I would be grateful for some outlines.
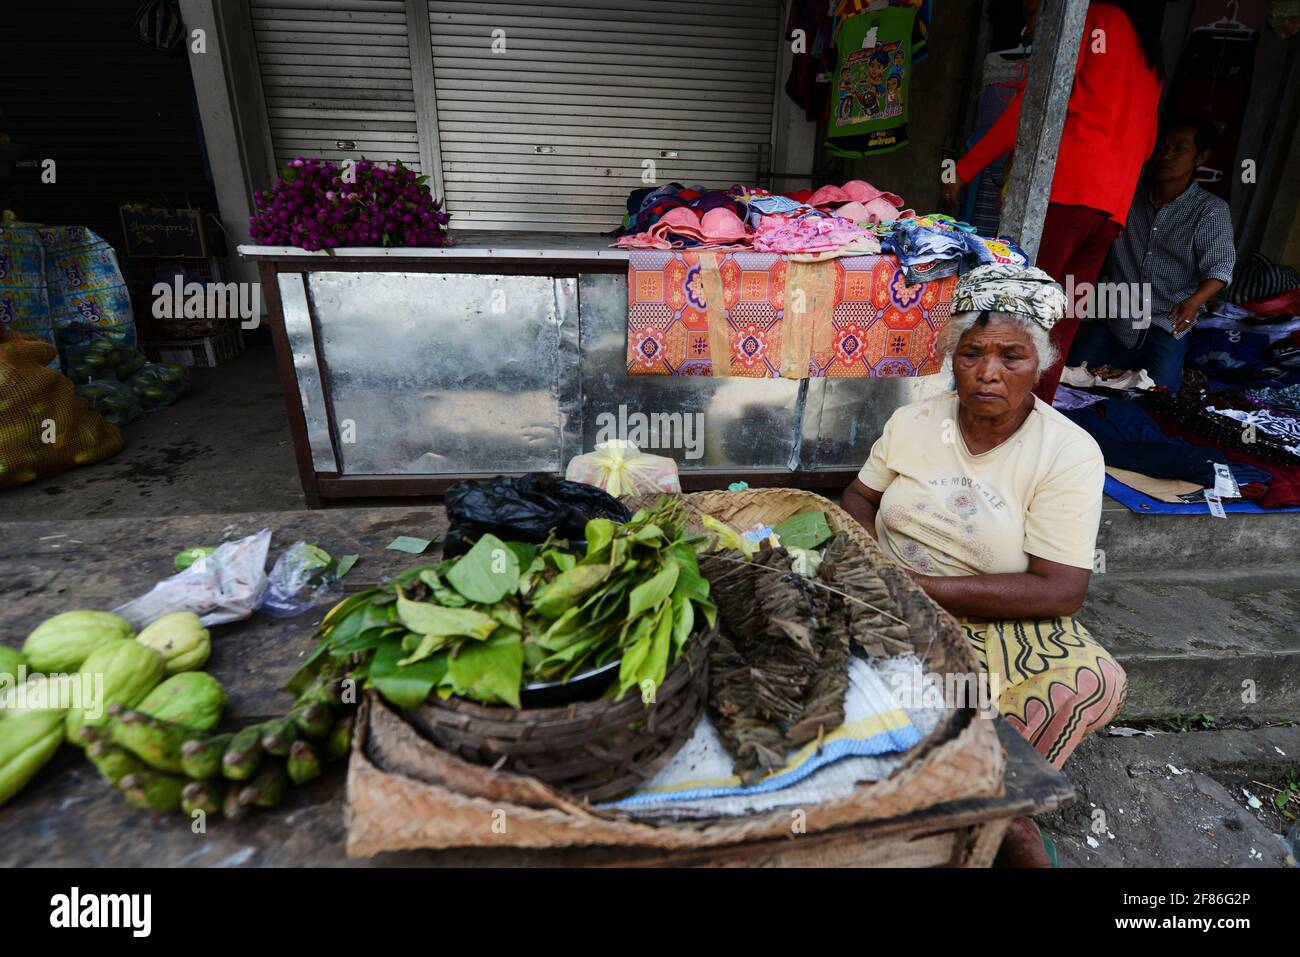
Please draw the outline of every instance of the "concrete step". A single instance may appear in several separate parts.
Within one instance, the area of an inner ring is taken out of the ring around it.
[[[1215,518],[1207,513],[1203,515],[1144,515],[1133,512],[1112,499],[1106,498],[1096,547],[1104,553],[1107,571],[1142,571],[1158,562],[1173,567],[1235,568],[1286,564],[1300,561],[1300,512],[1280,512],[1264,514],[1228,514],[1226,519]]]
[[[1212,552],[1192,568],[1157,543],[1140,571],[1116,570],[1108,561],[1106,573],[1095,574],[1080,619],[1099,641],[1115,655],[1128,672],[1129,694],[1121,719],[1154,718],[1193,713],[1242,716],[1264,721],[1279,718],[1300,718],[1300,564],[1247,567],[1225,562],[1220,570],[1211,570]]]

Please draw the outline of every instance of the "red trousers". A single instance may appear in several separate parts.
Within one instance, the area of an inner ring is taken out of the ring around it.
[[[1068,289],[1067,277],[1073,276],[1073,287],[1096,283],[1110,247],[1122,230],[1121,225],[1110,218],[1110,214],[1090,207],[1049,203],[1036,264]],[[1033,393],[1050,405],[1056,391],[1064,365],[1079,324],[1078,315],[1066,315],[1051,329],[1051,338],[1059,357],[1056,364],[1044,371]],[[1073,312],[1072,302],[1067,311]]]

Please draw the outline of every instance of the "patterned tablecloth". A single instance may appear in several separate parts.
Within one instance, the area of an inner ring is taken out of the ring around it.
[[[634,250],[629,257],[628,375],[683,375],[805,378],[822,377],[920,376],[938,372],[941,365],[933,343],[949,317],[956,276],[909,286],[894,255],[860,255],[806,263],[782,254],[740,250],[669,250]]]

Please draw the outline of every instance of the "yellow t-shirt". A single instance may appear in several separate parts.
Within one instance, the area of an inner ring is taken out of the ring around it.
[[[1030,555],[1081,568],[1093,568],[1105,476],[1103,454],[1088,433],[1035,396],[1033,409],[1018,431],[994,449],[977,455],[969,452],[959,426],[957,395],[951,392],[895,410],[858,476],[865,485],[883,493],[875,524],[880,544],[893,559],[921,574],[941,576],[1026,572]]]

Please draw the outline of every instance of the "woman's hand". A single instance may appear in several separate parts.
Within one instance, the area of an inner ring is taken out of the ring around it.
[[[1091,574],[1090,570],[1054,562],[1031,555],[1027,572],[1021,573],[960,575],[948,577],[913,574],[913,579],[935,601],[952,614],[990,619],[1039,619],[1074,615],[1083,604]]]
[[[954,167],[952,173],[953,181],[949,182],[945,180],[941,182],[941,195],[944,202],[948,207],[956,207],[960,200],[960,191],[966,184],[961,178]]]

